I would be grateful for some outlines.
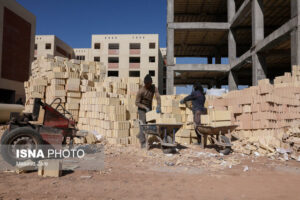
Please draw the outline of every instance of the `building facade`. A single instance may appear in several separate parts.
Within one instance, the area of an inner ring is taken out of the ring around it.
[[[38,57],[42,56],[46,56],[48,54],[55,56],[60,56],[65,57],[70,59],[74,58],[74,51],[72,47],[71,47],[63,41],[56,36],[54,35],[36,35],[35,38],[34,55],[35,59]]]
[[[0,103],[15,103],[17,99],[21,98],[25,99],[24,81],[28,80],[30,73],[30,67],[34,57],[34,39],[36,23],[36,17],[14,0],[0,0],[0,71]]]
[[[269,78],[272,81],[275,77],[291,71],[291,65],[300,65],[300,30],[299,28],[300,0],[212,0],[208,1],[202,0],[167,0],[167,94],[174,94],[174,85],[181,84],[192,84],[196,81],[206,85],[215,86],[228,85],[230,90],[238,89],[238,85],[257,85],[259,79]],[[197,57],[207,59],[207,64],[174,64],[174,57]],[[222,58],[228,58],[228,62],[221,62]]]
[[[163,62],[159,47],[159,38],[158,34],[125,34],[121,35],[92,35],[92,40],[91,49],[74,49],[76,59],[101,62],[107,67],[107,76],[128,77],[140,77],[142,80],[148,73],[153,77],[153,82],[159,89],[160,93],[163,93],[164,89],[163,84]]]

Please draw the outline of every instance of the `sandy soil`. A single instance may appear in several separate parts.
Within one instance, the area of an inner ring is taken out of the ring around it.
[[[232,154],[228,156],[219,155],[214,149],[203,150],[196,146],[190,146],[186,149],[182,149],[175,155],[165,155],[158,149],[153,149],[149,151],[141,150],[136,147],[123,147],[106,145],[105,169],[101,171],[88,171],[76,170],[71,173],[65,173],[61,178],[47,178],[39,177],[36,172],[17,174],[13,172],[0,172],[0,199],[206,199],[220,199],[224,200],[243,199],[300,199],[300,192],[299,188],[300,180],[300,163],[292,160],[286,162],[260,157],[250,157],[237,154]]]

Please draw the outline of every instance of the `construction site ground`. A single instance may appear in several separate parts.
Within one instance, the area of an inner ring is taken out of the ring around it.
[[[299,199],[300,195],[299,185],[300,183],[300,163],[294,160],[284,161],[276,159],[272,160],[266,157],[249,156],[233,153],[228,156],[221,155],[213,149],[202,149],[197,145],[191,145],[186,148],[179,149],[178,153],[173,155],[169,154],[163,154],[161,150],[156,148],[146,151],[134,146],[117,146],[105,145],[105,168],[100,171],[88,171],[76,170],[72,172],[64,172],[62,177],[56,178],[46,178],[38,176],[36,171],[28,173],[17,174],[11,171],[4,172],[0,172],[0,199],[205,199],[220,199],[225,200],[238,199]]]

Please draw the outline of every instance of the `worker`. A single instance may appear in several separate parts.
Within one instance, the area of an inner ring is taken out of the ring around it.
[[[203,88],[201,84],[199,83],[195,83],[193,86],[193,90],[191,94],[180,101],[181,104],[183,104],[188,101],[192,101],[192,109],[194,117],[194,123],[195,127],[199,125],[201,125],[201,115],[207,113],[207,109],[204,106],[206,98],[205,97],[205,93]],[[201,139],[200,135],[195,128],[198,140],[198,143],[201,143]]]
[[[157,88],[153,83],[151,76],[149,74],[145,76],[144,81],[144,86],[138,91],[136,99],[136,106],[138,107],[138,111],[139,119],[143,124],[146,124],[146,112],[148,112],[152,110],[152,102],[154,95],[155,95],[157,102],[156,112],[161,114],[161,100],[160,95]],[[140,126],[140,132],[138,136],[137,136],[139,139],[141,144],[141,148],[145,148],[146,144],[146,139],[144,134]]]

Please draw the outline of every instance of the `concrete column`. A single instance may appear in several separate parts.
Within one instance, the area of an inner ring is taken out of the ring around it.
[[[207,64],[212,64],[212,57],[207,57],[207,61],[208,59]]]
[[[264,25],[263,4],[263,0],[253,0],[252,3],[252,46],[255,46],[256,44],[264,39]],[[252,56],[252,85],[254,86],[258,84],[258,80],[260,80],[266,78],[266,64],[265,57],[256,53]]]
[[[236,9],[235,0],[227,0],[227,7],[228,23],[232,23],[231,22],[234,17],[236,13]]]
[[[171,95],[174,94],[174,69],[173,71],[172,67],[168,67],[167,69],[167,73],[166,88],[166,93],[167,95]]]
[[[167,30],[167,65],[169,66],[173,66],[174,64],[174,29],[172,29],[168,27]],[[167,3],[167,21],[169,27],[169,23],[175,22],[174,21],[174,0],[168,0]]]
[[[236,41],[234,35],[234,31],[231,27],[229,30],[228,39],[228,56],[229,64],[231,65],[234,60],[235,60],[237,56],[236,51]],[[237,73],[230,70],[228,77],[228,87],[230,91],[233,90],[237,90],[238,88],[238,80],[236,74]],[[231,22],[234,17],[236,13],[236,9],[235,0],[227,0],[228,19],[228,22],[231,23]]]
[[[264,24],[263,5],[263,0],[253,0],[252,3],[252,45],[254,46],[260,41],[264,39]]]
[[[297,25],[296,29],[291,32],[291,65],[300,65],[300,28],[299,23],[300,25],[300,14],[299,16],[300,10],[300,0],[291,0],[291,18],[297,17],[298,19]]]
[[[254,86],[258,84],[258,80],[265,79],[266,77],[266,68],[265,57],[257,53],[252,56],[252,85]]]
[[[235,72],[231,70],[229,73],[228,80],[228,87],[229,91],[236,90],[238,89],[238,83],[237,72]]]

